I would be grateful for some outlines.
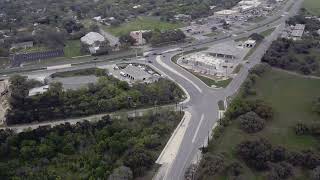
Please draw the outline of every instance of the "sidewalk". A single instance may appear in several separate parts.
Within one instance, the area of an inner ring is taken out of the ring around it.
[[[159,170],[157,174],[154,176],[153,180],[154,180],[166,179],[167,172],[171,167],[172,163],[176,157],[176,156],[178,152],[184,136],[187,129],[190,121],[191,119],[191,113],[187,111],[186,110],[183,118],[182,118],[181,122],[180,122],[170,138],[165,147],[161,153],[156,161],[157,164],[161,164],[162,165]]]

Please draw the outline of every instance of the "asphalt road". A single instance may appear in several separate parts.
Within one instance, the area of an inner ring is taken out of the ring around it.
[[[231,37],[231,38],[235,39],[240,37],[249,35],[256,32],[260,32],[276,26],[277,27],[275,31],[261,43],[254,53],[249,58],[249,63],[244,66],[241,71],[225,89],[213,89],[207,86],[201,81],[190,73],[172,62],[170,58],[181,52],[175,52],[164,55],[166,56],[150,57],[149,60],[154,62],[153,65],[162,71],[172,79],[186,89],[190,96],[190,101],[185,104],[187,108],[186,110],[192,114],[191,120],[185,134],[176,157],[172,164],[168,166],[168,170],[162,172],[167,173],[162,175],[163,179],[172,180],[183,179],[185,170],[196,157],[199,153],[199,149],[205,145],[212,128],[218,119],[218,108],[217,104],[219,100],[223,100],[237,92],[248,74],[248,70],[260,62],[261,59],[265,52],[271,44],[279,35],[284,27],[287,18],[297,13],[302,2],[302,0],[298,0],[287,14],[283,15],[286,9],[280,11],[276,20],[272,19],[269,24],[255,29],[251,31],[244,32],[241,36]],[[215,41],[215,43],[227,40],[230,40],[230,38]],[[204,46],[209,46],[206,44],[200,44],[197,48]],[[190,50],[190,48],[185,48],[185,50]],[[291,3],[289,2],[287,6]]]
[[[174,180],[183,179],[185,170],[188,167],[199,152],[199,148],[206,144],[209,134],[212,130],[213,125],[218,121],[218,107],[217,103],[219,100],[223,100],[227,97],[233,95],[239,88],[248,75],[248,69],[249,69],[259,62],[265,51],[267,50],[273,39],[277,38],[281,29],[284,27],[285,20],[289,17],[297,13],[300,6],[303,0],[296,0],[289,13],[285,13],[287,8],[294,0],[289,0],[285,8],[274,15],[261,22],[255,27],[249,27],[238,32],[233,32],[206,40],[203,40],[190,44],[185,43],[173,45],[169,47],[156,48],[151,53],[163,54],[166,57],[160,56],[156,56],[150,55],[147,59],[147,61],[153,61],[151,65],[162,71],[173,80],[183,87],[187,91],[190,96],[190,100],[183,105],[192,115],[192,117],[179,149],[177,156],[166,172],[165,179],[170,180]],[[249,58],[249,64],[245,64],[241,71],[225,89],[213,89],[207,86],[197,78],[182,68],[171,61],[171,58],[181,51],[164,53],[162,52],[178,47],[183,48],[183,51],[188,51],[197,48],[205,47],[222,42],[247,36],[253,33],[258,33],[276,26],[278,27],[273,33],[273,34],[263,41],[253,54]],[[56,70],[44,70],[40,68],[29,72],[23,72],[24,75],[35,75],[48,74],[60,71],[85,68],[115,63],[116,62],[100,62],[96,63],[88,63],[79,65],[64,69]]]

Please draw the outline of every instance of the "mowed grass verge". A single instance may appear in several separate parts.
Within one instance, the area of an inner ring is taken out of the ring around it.
[[[265,174],[263,173],[256,172],[250,169],[240,160],[235,157],[236,146],[241,142],[245,140],[256,139],[262,137],[270,141],[275,146],[280,145],[291,151],[298,151],[318,148],[319,141],[315,138],[311,136],[299,136],[295,135],[293,128],[298,122],[311,123],[319,120],[319,116],[313,113],[311,109],[313,100],[320,95],[320,80],[314,79],[308,79],[293,75],[273,69],[258,80],[255,86],[254,86],[257,92],[257,96],[251,96],[250,98],[255,99],[257,98],[262,99],[271,105],[274,110],[274,116],[273,120],[267,122],[266,127],[261,131],[255,134],[248,134],[239,129],[237,122],[235,122],[226,128],[222,136],[209,146],[209,151],[213,153],[221,153],[225,156],[225,160],[229,162],[237,160],[239,162],[245,167],[243,173],[246,179],[265,179]],[[295,179],[306,179],[306,174],[300,173],[299,169],[296,169]],[[222,175],[216,179],[224,179],[227,178]]]
[[[320,0],[304,0],[303,7],[310,13],[317,16],[320,16]]]
[[[176,29],[181,27],[184,25],[181,23],[172,23],[161,21],[157,18],[151,17],[139,17],[134,20],[127,23],[124,23],[118,26],[112,27],[106,27],[105,30],[109,32],[115,36],[119,36],[127,34],[132,31],[141,30],[155,30],[157,29],[161,31],[163,30],[167,30]]]

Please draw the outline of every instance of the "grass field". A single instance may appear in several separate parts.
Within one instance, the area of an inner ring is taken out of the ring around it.
[[[303,7],[310,13],[317,16],[320,16],[320,1],[318,0],[304,0]]]
[[[66,57],[72,57],[84,55],[85,54],[81,53],[80,48],[81,50],[81,44],[80,40],[69,40],[71,41],[67,41],[65,46],[64,48],[64,52]]]
[[[319,116],[315,114],[311,111],[312,101],[320,95],[320,80],[312,79],[307,79],[276,70],[272,70],[266,73],[262,78],[258,80],[255,86],[258,95],[249,98],[255,99],[256,98],[262,99],[270,104],[273,108],[275,112],[273,120],[267,123],[266,127],[261,131],[255,134],[248,134],[239,129],[239,128],[236,122],[226,128],[222,137],[209,146],[209,151],[215,153],[222,153],[225,157],[227,162],[235,160],[235,151],[236,145],[245,140],[255,139],[259,137],[263,137],[269,140],[274,145],[280,145],[285,147],[291,151],[297,150],[314,149],[318,147],[319,142],[316,138],[309,136],[296,136],[293,130],[294,125],[299,122],[310,123],[319,120]],[[245,179],[265,179],[265,174],[253,171],[246,167],[244,163],[238,160],[245,167],[244,170]],[[308,179],[304,173],[302,173],[296,169],[295,179]],[[226,176],[221,176],[216,179],[226,179]]]
[[[232,78],[227,79],[225,80],[217,81],[212,79],[198,74],[193,72],[189,71],[190,72],[193,74],[208,86],[211,87],[213,86],[217,88],[223,88],[227,87],[232,80]]]
[[[0,68],[4,68],[8,66],[10,62],[9,58],[0,58]]]
[[[175,29],[179,28],[183,26],[183,24],[179,23],[172,23],[160,21],[158,18],[148,17],[138,17],[138,18],[130,22],[119,25],[121,26],[111,27],[106,27],[105,30],[116,36],[119,36],[127,34],[131,31],[142,30],[156,30],[154,29],[164,30]]]

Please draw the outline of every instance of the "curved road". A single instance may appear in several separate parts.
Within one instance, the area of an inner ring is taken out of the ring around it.
[[[218,119],[218,101],[223,100],[227,97],[232,95],[237,91],[248,74],[248,70],[256,64],[259,63],[261,58],[270,45],[272,41],[277,38],[281,30],[284,26],[284,23],[287,18],[297,13],[303,0],[289,0],[283,9],[268,19],[259,23],[256,27],[248,27],[247,29],[236,32],[232,32],[238,35],[227,34],[190,44],[179,44],[168,47],[154,49],[151,53],[161,54],[165,54],[165,56],[149,56],[146,61],[151,61],[153,66],[160,70],[185,89],[190,96],[189,101],[184,103],[183,105],[192,116],[190,122],[184,135],[177,154],[173,161],[167,168],[160,177],[166,180],[176,180],[183,179],[185,170],[199,154],[199,148],[206,145],[208,137],[211,132],[214,125]],[[194,48],[198,48],[205,47],[222,42],[243,37],[246,37],[253,33],[259,33],[273,27],[277,27],[273,33],[261,43],[254,53],[249,58],[249,64],[245,64],[241,71],[225,89],[214,89],[209,87],[190,73],[172,62],[170,59],[181,51],[169,52],[170,48],[175,48],[179,47],[186,51],[192,50]],[[44,70],[40,68],[24,74],[33,75],[46,74],[58,71],[64,71],[72,69],[80,69],[113,63],[115,62],[98,62],[94,63],[90,63],[73,66],[71,68],[59,70]],[[289,12],[285,12],[292,2],[294,4]],[[20,70],[14,70],[21,72]]]
[[[165,56],[157,56],[149,57],[148,60],[153,62],[153,66],[159,69],[184,88],[190,94],[190,100],[184,104],[186,111],[189,111],[192,115],[191,120],[184,136],[176,157],[172,163],[167,166],[167,170],[162,172],[161,179],[172,180],[183,179],[185,170],[197,157],[199,153],[199,149],[207,144],[208,137],[214,125],[218,120],[218,101],[223,100],[237,92],[241,85],[248,75],[248,70],[260,62],[261,58],[272,42],[274,40],[278,37],[281,32],[288,17],[292,16],[297,13],[302,2],[302,0],[295,1],[295,3],[287,14],[272,22],[270,24],[248,32],[244,33],[246,35],[256,32],[260,32],[268,29],[272,27],[276,27],[275,31],[261,43],[254,53],[249,58],[249,63],[244,65],[241,71],[225,89],[214,89],[209,87],[197,78],[187,71],[171,61],[172,57],[180,52],[165,53]],[[209,46],[202,44],[196,47],[199,47]],[[221,41],[230,40],[230,38],[219,40]],[[165,52],[157,51],[157,53],[163,54]],[[185,51],[191,50],[190,48],[186,48]]]

